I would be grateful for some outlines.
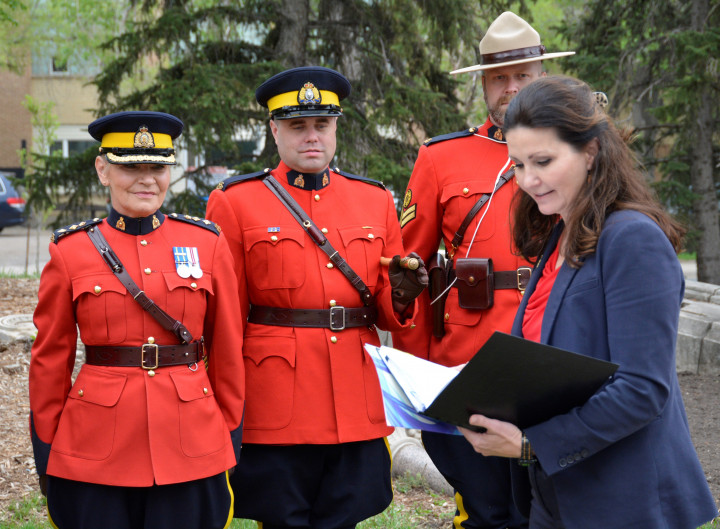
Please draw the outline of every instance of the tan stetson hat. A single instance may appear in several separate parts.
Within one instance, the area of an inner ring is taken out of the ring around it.
[[[518,64],[573,55],[574,51],[565,52],[545,53],[545,47],[541,44],[539,34],[523,19],[511,12],[507,11],[496,18],[488,29],[479,46],[482,63],[476,65],[452,71],[451,74],[457,74],[480,70],[485,70]]]

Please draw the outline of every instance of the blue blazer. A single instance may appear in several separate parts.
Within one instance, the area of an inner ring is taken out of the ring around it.
[[[635,211],[618,211],[608,217],[594,254],[586,257],[580,270],[563,263],[549,297],[542,323],[541,342],[620,365],[615,375],[585,405],[524,430],[555,489],[562,519],[567,529],[694,529],[716,516],[717,510],[692,442],[676,373],[675,349],[680,307],[684,291],[684,277],[674,249],[658,225],[647,216]],[[554,250],[563,226],[560,222],[533,274],[513,324],[513,334],[520,336],[524,311],[550,254]],[[527,485],[527,472],[514,481],[517,499]]]

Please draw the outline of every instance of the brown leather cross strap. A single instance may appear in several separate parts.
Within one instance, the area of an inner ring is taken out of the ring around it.
[[[377,320],[378,313],[374,306],[368,307],[347,308],[342,306],[336,306],[329,309],[290,309],[252,305],[247,322],[269,325],[281,326],[327,328],[335,331],[339,331],[345,328],[368,326],[373,325]]]
[[[200,362],[204,355],[203,341],[188,344],[159,346],[154,344],[145,344],[141,346],[85,346],[86,364],[101,366],[134,367],[141,367],[145,369],[154,369],[167,366],[189,364]]]
[[[494,271],[490,274],[492,277],[492,282],[494,290],[507,289],[517,289],[523,291],[525,290],[529,281],[533,269],[529,267],[521,267],[516,270],[504,271]],[[454,269],[450,271],[451,278],[448,278],[452,281],[454,274]],[[457,287],[457,282],[452,285]]]
[[[357,274],[332,246],[326,237],[299,205],[292,197],[272,175],[268,174],[263,180],[264,183],[270,190],[283,204],[296,220],[308,234],[316,245],[325,252],[333,263],[350,282],[353,286],[359,292],[361,300],[364,305],[369,306],[373,303],[373,297],[372,293]]]
[[[466,231],[473,219],[484,205],[489,199],[492,193],[488,194],[486,193],[478,200],[468,213],[459,227],[452,240],[449,248],[446,248],[446,257],[452,260],[463,239]],[[494,188],[493,193],[498,191],[503,185],[515,175],[514,164],[511,168],[500,176]]]
[[[136,284],[124,268],[121,262],[99,229],[94,226],[90,226],[86,231],[90,239],[95,247],[112,271],[139,304],[145,310],[165,329],[173,333],[184,343],[188,344],[193,341],[193,337],[184,325],[180,322],[176,320],[155,304]]]

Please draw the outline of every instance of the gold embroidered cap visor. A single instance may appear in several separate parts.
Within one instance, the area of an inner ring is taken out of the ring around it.
[[[545,46],[541,44],[539,33],[523,19],[511,12],[505,11],[489,27],[479,46],[481,57],[481,63],[449,72],[453,74],[457,74],[503,67],[573,55],[575,51],[546,53]]]
[[[89,125],[88,130],[92,137],[101,142],[99,153],[106,155],[109,163],[116,164],[151,164],[176,165],[175,151],[173,147],[173,140],[179,136],[183,129],[183,122],[172,115],[159,112],[141,111],[132,112],[121,112],[100,118]]]
[[[272,119],[289,119],[303,117],[336,116],[342,115],[342,108],[339,102],[349,95],[351,89],[349,81],[339,73],[331,69],[317,66],[309,66],[290,69],[279,73],[262,83],[255,92],[258,103],[267,108]]]

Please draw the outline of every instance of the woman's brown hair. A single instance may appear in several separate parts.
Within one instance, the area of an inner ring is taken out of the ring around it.
[[[676,250],[680,251],[685,230],[665,211],[655,198],[624,136],[618,130],[596,101],[595,95],[587,84],[571,77],[553,76],[539,79],[523,89],[510,103],[504,119],[505,133],[516,127],[545,128],[554,129],[560,139],[580,151],[592,140],[597,140],[598,151],[585,183],[579,192],[566,224],[564,256],[571,266],[580,267],[584,256],[594,253],[606,218],[613,211],[628,209],[644,213],[656,222],[664,232]],[[515,245],[522,256],[532,261],[540,255],[557,221],[557,217],[543,215],[532,198],[521,190],[516,194],[514,203],[513,236]]]

